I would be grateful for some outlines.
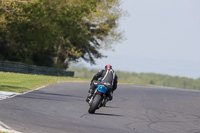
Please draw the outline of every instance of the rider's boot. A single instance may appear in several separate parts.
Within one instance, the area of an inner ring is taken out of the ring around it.
[[[112,90],[107,97],[108,101],[111,101],[113,99],[113,95]]]

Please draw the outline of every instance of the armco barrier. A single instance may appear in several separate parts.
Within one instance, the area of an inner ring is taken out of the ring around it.
[[[74,72],[72,71],[65,71],[60,69],[48,67],[39,66],[24,64],[26,63],[15,62],[5,61],[7,62],[3,61],[0,61],[0,71],[7,72],[26,73],[24,74],[37,74],[46,75],[61,76],[74,77]]]

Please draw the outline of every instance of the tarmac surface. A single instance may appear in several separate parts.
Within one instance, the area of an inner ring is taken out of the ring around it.
[[[96,133],[100,133],[104,132],[109,133],[200,133],[200,91],[195,91],[149,86],[143,86],[132,84],[119,84],[117,89],[114,93],[113,101],[107,103],[107,107],[101,108],[94,114],[89,114],[88,111],[89,106],[85,101],[89,87],[89,83],[85,82],[62,82],[57,84],[49,86],[24,94],[2,100],[0,100],[0,121],[13,129],[22,133],[86,133],[91,132]]]

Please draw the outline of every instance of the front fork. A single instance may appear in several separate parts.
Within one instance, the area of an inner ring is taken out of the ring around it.
[[[103,99],[101,103],[100,103],[98,107],[100,108],[101,106],[105,106],[105,105],[107,101],[106,95],[102,93],[98,92],[97,93],[97,90],[95,90],[94,94],[91,98],[89,102],[89,105],[91,105],[96,94],[97,95],[99,93],[99,96],[100,94],[103,98]],[[102,96],[102,95],[103,95],[104,96]]]
[[[96,96],[97,90],[95,90],[95,91],[89,102],[89,105],[91,105],[93,101],[95,94]]]

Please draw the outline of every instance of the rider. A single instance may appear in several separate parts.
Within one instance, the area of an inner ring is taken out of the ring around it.
[[[91,81],[90,88],[88,92],[88,96],[87,97],[86,102],[89,102],[94,93],[96,88],[97,88],[97,85],[104,85],[106,86],[108,90],[106,94],[108,96],[108,100],[112,100],[112,95],[113,91],[115,91],[117,87],[118,78],[114,71],[115,70],[113,70],[111,65],[107,65],[106,64],[105,69],[104,69],[100,71],[96,74],[94,76],[92,80]]]

